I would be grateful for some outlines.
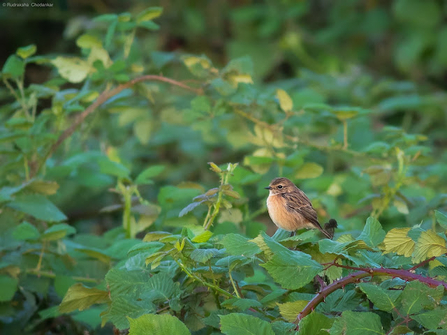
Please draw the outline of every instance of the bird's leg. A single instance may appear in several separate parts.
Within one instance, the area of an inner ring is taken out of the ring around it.
[[[296,235],[296,231],[292,231],[290,234],[290,237],[292,237]]]

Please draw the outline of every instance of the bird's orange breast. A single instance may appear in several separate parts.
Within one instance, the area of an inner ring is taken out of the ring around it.
[[[279,194],[275,195],[270,195],[267,199],[267,206],[270,217],[276,226],[287,231],[294,231],[298,229],[307,228],[315,228],[311,223],[306,220],[303,216],[298,213],[291,212],[287,210],[287,200]]]

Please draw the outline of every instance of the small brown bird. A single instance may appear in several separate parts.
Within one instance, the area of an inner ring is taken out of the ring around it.
[[[268,187],[265,188],[269,190],[269,195],[267,199],[267,206],[270,217],[277,227],[281,228],[287,231],[294,232],[298,229],[306,228],[307,229],[319,229],[327,238],[332,239],[334,235],[334,230],[337,226],[336,220],[331,219],[325,224],[323,229],[317,218],[317,214],[306,194],[302,191],[292,182],[288,178],[274,178]]]

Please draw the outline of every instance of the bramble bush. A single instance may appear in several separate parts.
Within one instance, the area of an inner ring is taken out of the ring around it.
[[[163,13],[161,8],[151,7],[134,16],[128,13],[102,15],[94,19],[90,29],[76,39],[80,55],[37,55],[34,44],[17,50],[4,64],[1,75],[4,83],[1,99],[11,99],[1,107],[0,165],[0,313],[2,333],[110,333],[111,328],[131,334],[323,334],[447,334],[447,287],[446,204],[447,158],[429,136],[408,131],[413,123],[436,124],[433,120],[445,113],[446,94],[405,82],[375,78],[360,68],[347,75],[329,76],[302,69],[297,78],[262,84],[253,80],[256,65],[248,57],[236,58],[220,68],[205,56],[154,50],[145,54],[144,39],[160,28],[154,21]],[[303,231],[295,236],[279,229],[270,237],[266,232],[265,186],[278,175],[293,179],[309,195],[321,218],[335,217],[340,222],[334,240],[323,239],[317,231]],[[43,84],[25,84],[24,76],[27,65],[52,67],[52,78]],[[381,124],[408,109],[421,111],[417,120],[404,118],[402,126]],[[94,223],[107,232],[94,235]],[[76,216],[79,208],[94,214]],[[433,131],[441,138],[442,124]],[[109,222],[121,222],[118,228]]]

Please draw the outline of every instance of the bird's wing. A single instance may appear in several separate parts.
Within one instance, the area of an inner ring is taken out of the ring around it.
[[[300,189],[296,192],[283,194],[283,196],[287,201],[287,210],[291,212],[295,212],[303,216],[306,220],[315,225],[317,229],[322,230],[320,223],[318,221],[317,214],[310,201],[306,195]]]

